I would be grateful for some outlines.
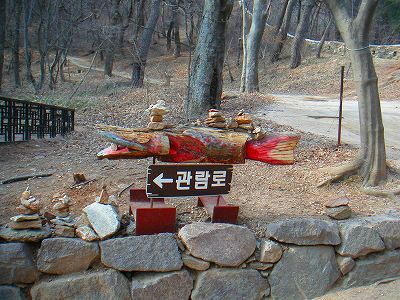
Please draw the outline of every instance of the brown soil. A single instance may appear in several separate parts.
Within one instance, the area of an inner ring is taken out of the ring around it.
[[[167,56],[149,60],[147,77],[163,81],[163,73],[167,71],[174,76],[170,87],[147,83],[143,89],[130,89],[128,79],[118,77],[106,78],[99,72],[92,71],[74,98],[67,100],[74,86],[80,79],[83,73],[77,73],[77,67],[70,65],[69,82],[62,84],[54,91],[46,91],[34,97],[30,87],[26,84],[20,89],[16,90],[6,83],[6,93],[12,96],[77,107],[76,131],[68,136],[0,146],[0,180],[25,174],[53,172],[53,176],[4,185],[0,185],[0,223],[4,224],[16,213],[15,209],[22,191],[29,185],[34,195],[41,199],[45,210],[51,210],[50,202],[53,194],[60,192],[67,192],[76,204],[71,208],[74,214],[79,215],[83,207],[92,202],[99,193],[103,184],[107,185],[110,193],[117,193],[134,181],[134,187],[145,188],[146,167],[151,163],[150,159],[138,160],[102,161],[96,160],[96,153],[108,144],[93,128],[97,123],[130,127],[146,126],[149,117],[143,112],[150,104],[162,99],[172,107],[172,113],[167,116],[167,122],[184,123],[183,101],[186,96],[187,58],[186,52],[184,57],[177,59]],[[231,194],[227,197],[229,202],[240,206],[239,223],[247,225],[256,232],[257,236],[263,237],[266,223],[278,218],[302,215],[323,217],[323,203],[332,198],[348,196],[355,215],[371,215],[383,213],[388,209],[400,209],[400,201],[368,196],[359,191],[360,181],[356,176],[342,183],[320,188],[315,187],[326,175],[319,168],[340,164],[355,157],[356,149],[348,146],[337,148],[334,141],[274,124],[264,119],[259,118],[254,121],[273,135],[290,131],[301,135],[301,140],[296,152],[296,164],[287,166],[276,166],[248,160],[246,164],[235,166]],[[307,59],[299,69],[289,71],[286,60],[262,70],[261,83],[262,91],[274,93],[285,92],[320,95],[336,93],[338,84],[337,80],[338,66],[344,57],[336,56],[320,60]],[[256,113],[273,101],[273,97],[258,95],[238,95],[235,91],[238,84],[238,68],[232,68],[236,82],[226,84],[226,95],[232,96],[223,101],[222,107],[225,115],[233,115],[242,108],[250,113]],[[200,220],[205,221],[209,218],[203,208],[195,207],[196,199],[169,199],[178,209],[178,225]],[[387,88],[382,88],[381,93],[391,99],[399,99],[399,90],[398,61],[384,61],[381,68],[378,63],[378,74],[396,79],[386,80]],[[74,172],[83,172],[88,179],[96,179],[96,181],[79,189],[70,189]],[[392,173],[385,188],[399,187],[400,177]],[[119,200],[122,212],[128,212],[128,194],[126,191]],[[118,62],[115,67],[120,71],[129,71],[129,63]],[[326,72],[329,67],[332,72]]]

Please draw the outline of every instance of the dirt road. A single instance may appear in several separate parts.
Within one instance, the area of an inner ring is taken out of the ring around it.
[[[338,99],[324,97],[297,95],[272,95],[278,100],[259,115],[283,125],[288,125],[301,130],[328,137],[337,140],[338,126],[338,113],[339,103]],[[393,159],[400,160],[400,140],[399,135],[400,113],[400,101],[381,101],[382,110],[385,133],[386,147],[389,159]],[[342,142],[355,145],[359,145],[359,130],[358,107],[357,101],[345,99],[343,105],[342,138]]]

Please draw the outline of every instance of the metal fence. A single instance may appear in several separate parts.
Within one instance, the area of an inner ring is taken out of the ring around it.
[[[54,137],[58,134],[64,135],[74,130],[74,109],[70,109],[62,107],[27,101],[4,97],[0,96],[0,142],[5,142],[26,141],[35,138],[44,138],[45,136]]]

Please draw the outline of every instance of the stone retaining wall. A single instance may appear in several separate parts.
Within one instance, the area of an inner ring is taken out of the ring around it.
[[[249,229],[240,226],[225,224],[195,223],[184,226],[177,234],[162,234],[150,236],[128,236],[97,242],[87,242],[77,238],[48,238],[36,243],[13,241],[0,243],[0,299],[85,299],[212,299],[260,299],[270,297],[274,299],[310,299],[324,294],[333,288],[345,288],[370,284],[379,280],[400,276],[400,215],[393,214],[338,221],[311,218],[297,218],[275,221],[266,227],[264,239],[257,239]]]

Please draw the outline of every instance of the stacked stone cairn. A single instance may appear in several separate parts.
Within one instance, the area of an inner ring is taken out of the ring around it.
[[[106,189],[106,186],[103,186],[100,196],[95,197],[95,202],[87,206],[83,210],[83,214],[76,220],[76,235],[86,241],[104,240],[114,235],[120,228],[120,218],[118,210],[117,197],[114,195],[109,195]]]
[[[219,128],[226,128],[227,126],[226,119],[219,110],[214,109],[210,109],[208,112],[208,117],[204,122],[208,127]]]
[[[54,235],[58,236],[67,237],[75,237],[75,225],[73,216],[71,216],[70,212],[70,208],[72,205],[71,201],[67,194],[63,194],[61,198],[57,193],[53,198],[52,202],[54,203],[53,209],[55,212],[55,218],[49,221],[55,226]]]
[[[146,110],[150,112],[150,122],[147,127],[152,130],[162,130],[168,126],[163,122],[163,116],[169,112],[169,110],[166,106],[165,101],[161,100],[159,100],[156,104],[152,105]]]
[[[31,195],[31,192],[28,187],[22,194],[20,200],[20,205],[16,207],[16,211],[20,214],[10,218],[11,222],[7,225],[11,228],[16,230],[27,229],[40,229],[42,226],[42,219],[40,215],[39,216],[41,206],[40,201]]]
[[[255,129],[251,116],[247,114],[246,115],[242,109],[237,115],[235,118],[236,123],[237,121],[238,127],[239,128],[248,131],[252,131]]]
[[[342,198],[333,199],[328,201],[324,204],[325,208],[325,213],[330,217],[337,220],[342,220],[347,219],[351,217],[352,211],[351,207],[349,205],[350,200],[346,197],[342,197]]]

